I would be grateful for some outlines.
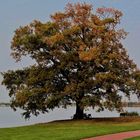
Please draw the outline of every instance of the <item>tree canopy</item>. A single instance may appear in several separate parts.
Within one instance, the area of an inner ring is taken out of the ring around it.
[[[136,94],[139,98],[139,82],[140,78],[139,74],[139,70],[134,62],[129,57],[126,50],[120,40],[125,39],[127,34],[123,29],[119,29],[118,25],[123,14],[118,10],[111,8],[99,8],[95,11],[91,5],[86,3],[78,3],[74,4],[68,3],[63,12],[57,12],[51,16],[51,20],[44,23],[36,20],[26,26],[20,27],[16,30],[11,45],[12,54],[11,54],[16,61],[21,61],[23,56],[29,56],[35,61],[34,65],[18,70],[12,70],[2,73],[3,77],[3,83],[9,91],[9,95],[11,98],[11,106],[14,110],[19,107],[26,111],[22,114],[27,118],[32,114],[37,115],[41,112],[44,113],[56,107],[66,107],[74,102],[76,105],[76,112],[74,116],[75,119],[79,119],[84,118],[84,109],[87,107],[97,108],[99,112],[105,109],[121,111],[122,109],[122,95],[130,98],[130,94]]]

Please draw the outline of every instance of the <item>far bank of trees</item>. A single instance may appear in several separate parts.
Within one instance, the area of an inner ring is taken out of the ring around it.
[[[6,103],[2,102],[0,103],[0,107],[9,107],[10,105],[10,103]]]

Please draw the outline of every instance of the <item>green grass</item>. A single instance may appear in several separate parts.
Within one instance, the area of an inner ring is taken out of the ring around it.
[[[10,128],[1,128],[0,131],[0,140],[80,140],[81,138],[92,137],[94,136],[107,134],[111,133],[115,133],[125,131],[136,130],[140,129],[140,119],[135,121],[134,120],[131,122],[124,122],[124,120],[120,121],[108,120],[91,120],[71,121],[65,121],[55,122],[43,124],[38,124],[29,126]]]
[[[127,140],[140,140],[140,136],[138,137],[137,137],[126,139]]]

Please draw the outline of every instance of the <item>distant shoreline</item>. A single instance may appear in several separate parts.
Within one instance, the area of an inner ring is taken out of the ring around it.
[[[124,102],[122,103],[123,107],[140,107],[140,102]],[[0,103],[0,107],[10,107],[10,103]],[[76,104],[72,104],[71,106],[75,105]]]
[[[0,103],[0,107],[9,107],[10,105],[10,103]]]
[[[123,102],[122,105],[123,103],[123,107],[140,107],[140,102]]]

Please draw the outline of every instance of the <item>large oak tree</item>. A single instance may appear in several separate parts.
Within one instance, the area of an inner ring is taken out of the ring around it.
[[[11,98],[11,106],[14,110],[19,107],[26,111],[22,114],[27,118],[32,114],[37,115],[41,112],[44,113],[56,107],[66,107],[74,103],[76,104],[76,112],[74,116],[75,119],[80,119],[84,118],[84,108],[89,107],[96,108],[100,111],[105,109],[121,111],[122,109],[122,96],[130,97],[131,94],[135,94],[139,96],[139,79],[140,81],[139,71],[135,64],[129,57],[121,42],[121,40],[125,38],[127,34],[123,29],[119,29],[117,25],[119,24],[122,16],[121,12],[112,8],[98,8],[95,13],[92,5],[84,3],[71,4],[69,3],[66,7],[64,12],[58,12],[52,15],[51,16],[51,20],[45,23],[38,21],[34,21],[30,24],[26,26],[18,28],[15,32],[12,42],[11,49],[13,58],[17,61],[21,61],[22,56],[29,56],[34,60],[35,64],[17,71],[10,70],[4,73],[3,74],[3,83],[9,91],[9,95]]]

